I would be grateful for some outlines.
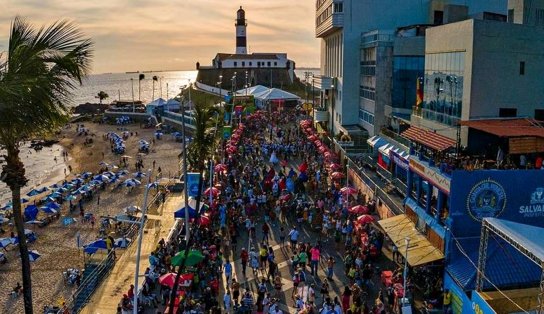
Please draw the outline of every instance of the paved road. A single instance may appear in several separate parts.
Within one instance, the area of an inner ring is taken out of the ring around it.
[[[81,313],[86,314],[103,314],[116,313],[118,304],[121,299],[123,294],[127,292],[131,284],[134,284],[134,276],[136,265],[136,259],[137,245],[135,243],[120,257],[109,276],[94,293],[90,301]],[[182,207],[183,197],[181,193],[179,194],[171,194],[163,205],[158,208],[159,215],[148,216],[148,221],[144,230],[144,235],[141,248],[140,277],[139,282],[143,283],[145,269],[149,264],[148,259],[151,252],[155,249],[158,242],[161,238],[167,238],[168,234],[173,226],[175,221],[173,213],[177,210]]]

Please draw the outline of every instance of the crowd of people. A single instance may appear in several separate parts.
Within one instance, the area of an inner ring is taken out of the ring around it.
[[[341,192],[344,181],[329,178],[330,165],[338,160],[326,158],[309,142],[298,127],[297,114],[293,113],[279,115],[259,113],[247,117],[243,124],[244,131],[236,150],[232,150],[222,158],[221,148],[217,148],[215,159],[214,188],[218,190],[210,205],[208,194],[201,200],[209,205],[207,223],[191,224],[192,248],[203,253],[204,259],[194,267],[183,270],[194,274],[192,285],[184,288],[175,303],[177,313],[292,313],[314,313],[333,314],[356,313],[385,313],[395,305],[391,298],[398,293],[393,286],[378,293],[378,286],[381,270],[377,263],[385,240],[384,235],[371,225],[376,205],[357,189],[348,189],[348,193]],[[162,240],[150,258],[150,266],[146,271],[145,291],[149,292],[141,303],[161,302],[168,306],[172,287],[163,285],[156,289],[160,276],[177,270],[171,265],[172,256],[184,249],[183,230],[178,236],[168,242]],[[119,305],[123,311],[132,306],[129,292]],[[335,279],[339,275],[347,277],[342,294]],[[282,258],[286,258],[289,275],[279,265]],[[344,265],[344,274],[335,274],[336,265]],[[325,253],[331,247],[343,255]],[[304,239],[309,230],[311,239]],[[272,240],[281,247],[274,247]],[[355,206],[357,211],[350,210]]]

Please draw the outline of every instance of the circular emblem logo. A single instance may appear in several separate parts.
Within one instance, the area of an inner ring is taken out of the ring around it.
[[[467,200],[467,207],[470,215],[474,220],[480,221],[484,218],[489,217],[497,217],[502,213],[506,206],[506,195],[503,187],[497,182],[489,179],[480,182],[473,186],[473,187],[469,193]]]

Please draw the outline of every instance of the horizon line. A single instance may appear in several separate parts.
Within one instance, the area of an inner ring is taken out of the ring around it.
[[[167,69],[165,70],[142,70],[130,71],[112,72],[108,72],[92,73],[88,75],[92,75],[113,74],[133,74],[140,73],[144,74],[149,73],[172,72],[189,71],[199,71],[196,69],[191,70],[183,69]],[[299,67],[294,70],[299,70],[320,70],[320,67],[304,66],[306,67]]]

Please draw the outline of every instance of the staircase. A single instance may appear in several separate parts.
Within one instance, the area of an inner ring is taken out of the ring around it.
[[[89,301],[93,293],[107,276],[115,264],[115,260],[111,253],[99,264],[86,264],[82,277],[81,283],[78,289],[73,296],[71,307],[74,314],[79,313]]]

